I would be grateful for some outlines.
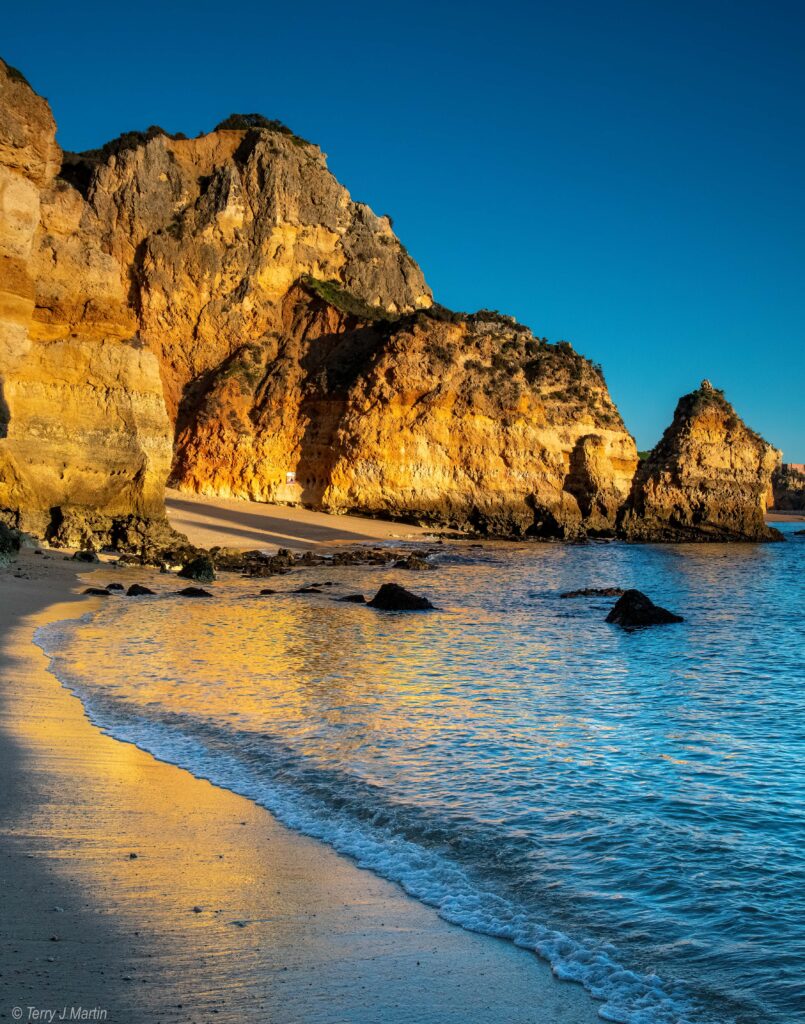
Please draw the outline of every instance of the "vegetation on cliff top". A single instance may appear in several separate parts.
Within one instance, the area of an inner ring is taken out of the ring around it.
[[[13,81],[21,83],[31,88],[30,83],[22,72],[18,69],[10,65],[0,58],[0,61],[3,65],[9,78]]]
[[[241,131],[256,129],[268,130],[287,136],[290,140],[299,145],[309,146],[313,144],[297,134],[281,121],[276,119],[270,119],[258,113],[242,114],[233,113],[215,126],[214,131],[236,130]]]

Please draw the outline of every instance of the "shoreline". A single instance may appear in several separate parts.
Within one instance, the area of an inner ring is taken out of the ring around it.
[[[256,1021],[280,1024],[384,1020],[391,1024],[477,1021],[593,1024],[597,1005],[579,985],[558,981],[538,957],[505,941],[469,932],[443,921],[436,912],[317,841],[287,829],[261,807],[104,734],[87,720],[81,703],[47,671],[47,658],[32,640],[36,627],[93,611],[99,600],[75,596],[87,567],[65,562],[58,552],[39,557],[26,550],[0,576],[0,612],[4,628],[0,681],[0,757],[5,779],[0,847],[6,926],[0,948],[0,1015],[19,1007],[57,1008],[73,1005],[107,1010],[109,1021]]]

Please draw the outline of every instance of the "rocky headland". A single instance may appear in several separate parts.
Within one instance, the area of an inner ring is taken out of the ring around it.
[[[355,201],[330,172],[319,148],[260,115],[235,115],[193,140],[154,128],[126,134],[91,153],[60,153],[50,108],[17,71],[0,62],[0,516],[5,523],[64,546],[101,546],[140,552],[180,546],[164,518],[164,482],[188,491],[394,518],[497,536],[570,540],[620,534],[631,540],[770,540],[762,515],[779,454],[742,424],[718,391],[682,399],[671,429],[639,468],[635,444],[609,394],[602,371],[563,342],[554,345],[498,312],[454,313],[435,303],[421,271],[394,234],[390,219]]]

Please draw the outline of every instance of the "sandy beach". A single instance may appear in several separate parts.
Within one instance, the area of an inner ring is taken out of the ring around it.
[[[169,519],[174,528],[186,534],[192,543],[206,547],[217,545],[245,549],[269,549],[284,547],[294,551],[347,545],[362,542],[401,540],[414,540],[432,535],[431,531],[418,526],[365,517],[332,515],[303,508],[219,498],[206,498],[169,489],[166,493],[166,507]]]
[[[0,683],[0,757],[3,771],[0,877],[6,907],[0,945],[0,1019],[38,1020],[30,1010],[107,1010],[107,1016],[85,1017],[120,1022],[273,1022],[277,1024],[481,1021],[580,1024],[598,1019],[594,1003],[579,986],[559,982],[538,958],[509,944],[454,927],[392,885],[310,839],[287,830],[260,807],[102,734],[84,715],[82,705],[47,672],[47,659],[31,640],[38,625],[88,613],[99,599],[77,596],[86,584],[59,552],[38,555],[26,550],[0,577],[0,612],[3,628]],[[278,510],[216,501],[205,519],[202,502],[172,495],[169,505],[173,522],[197,540],[254,547],[274,542],[289,547],[415,533],[391,524],[297,513],[283,520]]]

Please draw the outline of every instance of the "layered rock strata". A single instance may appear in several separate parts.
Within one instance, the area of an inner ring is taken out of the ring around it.
[[[56,539],[59,531],[71,533],[71,539],[92,534],[93,528],[75,526],[87,514],[97,529],[126,543],[127,531],[142,532],[144,522],[164,517],[163,488],[171,457],[171,436],[157,359],[137,337],[137,321],[127,302],[127,291],[118,262],[101,248],[100,238],[86,223],[87,208],[79,192],[55,178],[60,161],[52,115],[46,102],[33,92],[20,74],[0,61],[0,388],[0,512],[7,523]]]

